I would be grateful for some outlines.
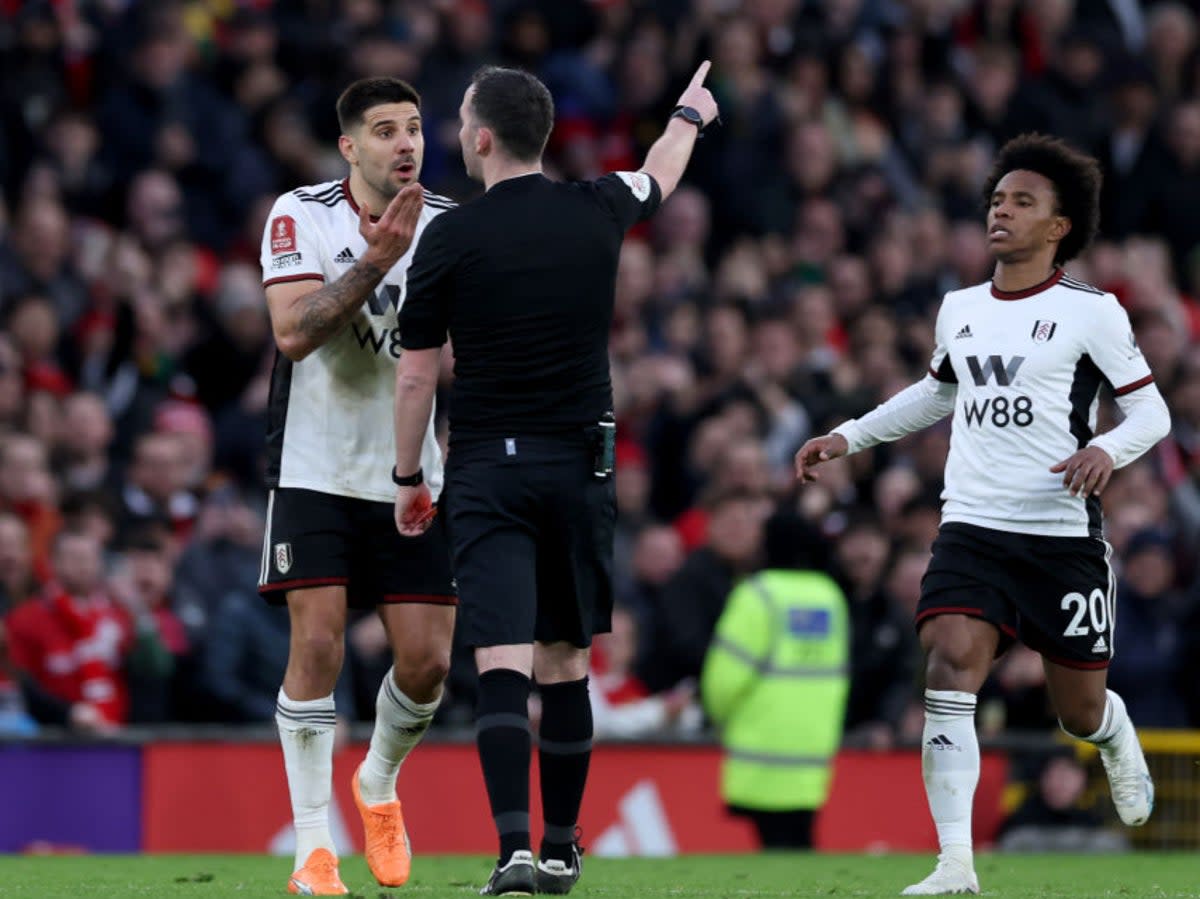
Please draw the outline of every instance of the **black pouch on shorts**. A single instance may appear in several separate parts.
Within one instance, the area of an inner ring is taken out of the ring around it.
[[[587,436],[592,450],[593,466],[593,477],[598,480],[607,480],[613,475],[615,463],[615,447],[616,429],[615,418],[612,412],[606,412],[597,424],[586,429]]]

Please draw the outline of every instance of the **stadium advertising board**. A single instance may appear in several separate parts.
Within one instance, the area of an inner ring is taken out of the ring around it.
[[[755,847],[751,828],[725,814],[718,792],[719,752],[711,747],[604,746],[595,752],[580,821],[590,850],[603,855],[671,855],[681,852],[748,851]],[[145,850],[150,851],[291,851],[290,809],[277,746],[266,744],[160,744],[145,747]],[[415,852],[491,852],[494,841],[485,790],[474,746],[425,744],[406,761],[399,781]],[[367,747],[359,745],[338,753],[334,762],[333,833],[340,847],[361,851],[361,831],[349,787],[350,777]],[[531,820],[542,820],[535,788]],[[188,815],[178,815],[180,806],[190,809]],[[537,785],[536,763],[530,783]]]
[[[99,746],[76,747],[29,745],[0,746],[0,852],[44,851],[135,852],[141,848],[141,747]]]
[[[607,746],[597,747],[580,821],[590,853],[607,856],[666,856],[682,853],[750,851],[757,847],[751,827],[725,813],[719,795],[720,752],[715,747]],[[203,851],[292,852],[290,809],[277,746],[266,744],[184,744],[145,746],[144,811],[144,850],[162,852]],[[936,837],[924,798],[918,755],[911,752],[880,753],[844,752],[838,758],[831,798],[817,822],[817,846],[829,850],[928,851],[936,848]],[[494,841],[484,787],[473,745],[424,744],[406,763],[399,782],[416,853],[491,852]],[[348,782],[366,747],[358,745],[337,753],[334,766],[333,832],[340,849],[361,851],[361,833]],[[981,845],[990,841],[1000,823],[1000,796],[1008,769],[1003,755],[984,753],[976,804],[976,834]],[[541,821],[535,789],[531,821]]]
[[[902,851],[929,852],[938,850],[937,834],[926,801],[919,753],[915,751],[878,752],[843,750],[838,755],[829,799],[816,821],[814,833],[815,846],[826,851]],[[975,794],[973,832],[976,844],[985,847],[995,838],[1003,818],[1002,795],[1008,776],[1009,763],[1004,753],[982,752],[980,778]]]

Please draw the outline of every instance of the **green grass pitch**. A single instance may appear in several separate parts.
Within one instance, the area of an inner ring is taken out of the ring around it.
[[[877,856],[847,855],[771,854],[759,856],[693,856],[670,859],[585,859],[584,877],[571,895],[581,897],[646,897],[748,899],[767,897],[890,897],[931,871],[932,857],[905,855]],[[290,859],[248,855],[0,857],[0,895],[9,899],[66,899],[118,897],[188,897],[194,899],[284,897]],[[1101,856],[1031,855],[979,855],[976,862],[983,895],[998,897],[1117,897],[1121,899],[1162,899],[1166,897],[1200,897],[1200,857],[1182,853]],[[365,899],[402,899],[407,896],[436,899],[473,896],[490,871],[491,859],[457,856],[417,857],[411,882],[400,890],[383,890],[373,882],[360,855],[343,858],[340,871],[352,895]]]

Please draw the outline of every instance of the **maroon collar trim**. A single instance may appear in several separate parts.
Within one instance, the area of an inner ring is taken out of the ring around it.
[[[350,187],[350,179],[347,177],[342,180],[341,185],[344,196],[356,216],[360,213],[360,208],[353,197]],[[376,222],[380,219],[378,215],[372,215],[369,217],[372,222]]]
[[[1050,277],[1036,285],[1019,291],[1006,291],[998,289],[993,282],[990,287],[992,296],[997,299],[1007,301],[1024,299],[1044,291],[1055,285],[1063,278],[1065,273],[1063,269],[1057,268]]]

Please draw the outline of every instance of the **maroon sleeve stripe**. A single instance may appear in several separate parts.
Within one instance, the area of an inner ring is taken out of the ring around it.
[[[262,282],[264,288],[280,283],[314,280],[324,282],[325,278],[322,274],[316,273],[306,273],[275,277]]]
[[[1134,391],[1149,384],[1153,383],[1154,380],[1153,375],[1148,375],[1143,378],[1119,388],[1114,389],[1114,396],[1122,396]]]

